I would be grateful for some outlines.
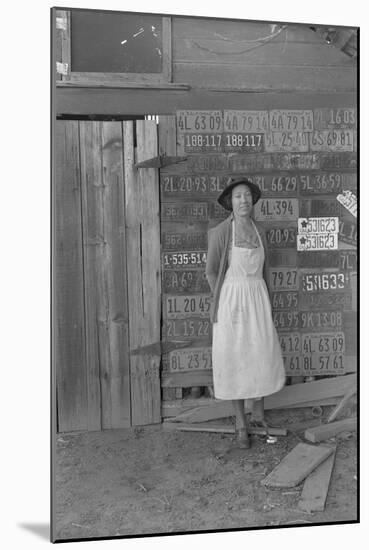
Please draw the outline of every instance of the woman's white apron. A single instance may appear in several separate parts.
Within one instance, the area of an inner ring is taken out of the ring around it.
[[[273,323],[271,307],[267,287],[262,275],[265,254],[262,240],[253,222],[259,241],[259,247],[250,249],[235,247],[234,222],[232,224],[233,240],[230,265],[226,273],[219,300],[218,313],[218,320],[213,326],[212,360],[215,397],[221,399],[237,399],[256,398],[271,394],[281,389],[285,382],[285,372],[279,339]]]

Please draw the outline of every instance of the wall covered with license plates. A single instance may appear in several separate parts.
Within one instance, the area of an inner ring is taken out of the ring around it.
[[[161,208],[162,304],[163,317],[162,338],[166,343],[163,365],[162,386],[167,387],[185,387],[211,384],[211,324],[209,319],[210,291],[205,276],[208,230],[227,217],[228,213],[215,201],[231,175],[246,175],[260,187],[263,196],[254,208],[254,218],[264,227],[268,244],[268,275],[274,322],[280,338],[288,377],[340,375],[356,369],[356,341],[357,211],[357,111],[353,105],[330,108],[318,106],[310,109],[223,110],[209,111],[177,111],[176,116],[160,120],[161,150],[178,156],[177,162],[160,170]]]

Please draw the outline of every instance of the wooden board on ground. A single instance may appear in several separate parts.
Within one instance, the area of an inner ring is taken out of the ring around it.
[[[314,428],[309,429],[305,431],[304,436],[306,439],[314,443],[328,439],[344,431],[355,431],[357,428],[357,417],[353,417],[330,423]]]
[[[331,447],[323,446],[314,446],[303,443],[299,443],[290,453],[288,453],[266,478],[261,481],[262,485],[273,487],[293,487],[297,485],[304,479],[322,462],[334,451]]]
[[[332,411],[327,419],[328,423],[333,421],[344,408],[347,404],[350,399],[356,394],[357,390],[356,386],[354,386],[348,390],[342,399],[337,405],[333,411]]]
[[[323,511],[324,509],[329,487],[330,480],[334,465],[336,448],[334,447],[331,455],[325,460],[306,478],[298,505],[299,509],[309,512]]]
[[[224,433],[235,434],[235,427],[232,425],[209,423],[180,423],[167,421],[163,423],[163,429],[173,430],[195,432]],[[270,435],[279,436],[287,436],[287,429],[270,427],[268,430]],[[261,427],[249,427],[248,430],[249,434],[256,435],[266,435],[266,430]]]

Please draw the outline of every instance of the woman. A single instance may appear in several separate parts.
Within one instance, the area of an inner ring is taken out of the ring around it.
[[[261,193],[259,188],[245,177],[231,178],[218,200],[223,207],[232,212],[230,216],[209,232],[209,238],[206,274],[213,296],[211,315],[213,326],[213,342],[212,353],[214,392],[216,398],[228,400],[232,400],[236,418],[236,430],[238,443],[241,448],[249,448],[250,444],[244,408],[244,399],[254,400],[278,391],[282,388],[285,382],[285,373],[279,340],[272,318],[271,306],[267,288],[263,275],[266,244],[261,229],[257,227],[251,216],[254,204],[259,200]]]

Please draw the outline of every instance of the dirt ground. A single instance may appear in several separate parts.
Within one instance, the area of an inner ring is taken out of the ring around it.
[[[313,418],[311,409],[299,409],[267,412],[266,417],[271,425],[289,428],[288,437],[278,437],[275,444],[267,444],[264,436],[252,436],[252,447],[248,450],[236,449],[233,434],[175,432],[166,430],[161,425],[98,432],[59,434],[57,438],[55,526],[57,540],[66,539],[158,533],[167,533],[275,525],[292,525],[338,521],[351,521],[357,519],[356,433],[344,432],[334,438],[337,444],[336,459],[324,512],[310,513],[299,511],[297,504],[303,484],[289,489],[269,489],[261,485],[261,481],[299,441],[304,441],[302,422],[323,422],[333,407],[325,407],[321,419]],[[353,413],[349,409],[343,417]]]

